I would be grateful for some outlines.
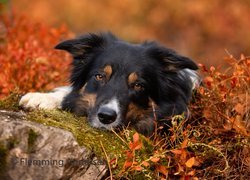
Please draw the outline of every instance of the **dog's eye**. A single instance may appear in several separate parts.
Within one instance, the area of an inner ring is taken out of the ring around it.
[[[140,91],[144,90],[144,86],[143,85],[139,83],[135,83],[133,88],[134,88],[135,91]]]
[[[100,74],[96,74],[95,77],[96,80],[98,81],[102,81],[104,79],[104,75]]]

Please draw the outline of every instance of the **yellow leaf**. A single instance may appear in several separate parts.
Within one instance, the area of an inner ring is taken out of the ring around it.
[[[189,159],[188,159],[185,164],[188,168],[191,168],[194,164],[195,162],[195,158],[193,157]]]

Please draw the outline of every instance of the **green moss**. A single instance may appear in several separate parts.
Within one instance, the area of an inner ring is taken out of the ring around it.
[[[119,157],[123,159],[124,154],[124,150],[128,148],[126,146],[114,133],[93,128],[87,123],[85,117],[78,117],[70,113],[63,111],[56,110],[46,111],[43,110],[39,111],[34,111],[29,113],[27,119],[33,121],[44,124],[45,125],[57,127],[67,130],[73,133],[74,136],[80,145],[82,145],[92,150],[97,156],[104,157],[103,149],[101,144],[102,143],[106,152],[109,156],[111,158],[115,157]]]
[[[13,93],[11,94],[7,97],[3,98],[5,99],[0,99],[0,109],[10,110],[17,111],[19,110],[18,102],[20,98],[20,95],[16,93]]]
[[[35,111],[28,113],[27,120],[33,121],[49,126],[58,127],[70,131],[74,136],[80,145],[84,146],[93,151],[98,157],[105,159],[104,151],[106,152],[110,160],[117,159],[117,164],[116,168],[112,169],[112,173],[116,178],[121,171],[123,167],[126,157],[126,150],[130,150],[128,146],[129,142],[133,141],[133,135],[135,131],[126,130],[119,134],[120,137],[112,132],[108,131],[99,130],[92,127],[87,123],[86,117],[78,117],[71,113],[63,111],[55,110],[45,111],[44,109],[39,111]],[[149,159],[152,154],[153,154],[154,148],[151,141],[144,137],[140,135],[140,140],[142,140],[143,148],[136,152],[136,161],[141,162],[145,159]],[[145,172],[124,172],[123,177],[127,177],[135,179],[145,179],[149,174],[153,174],[154,168],[152,171],[148,170],[145,175]],[[119,139],[122,138],[123,140]]]
[[[6,147],[5,147],[3,143],[0,142],[0,178],[2,173],[3,174],[5,171],[7,164],[7,157],[8,151]]]
[[[33,152],[34,143],[36,142],[37,138],[39,135],[40,134],[38,134],[32,129],[30,129],[28,135],[28,152]]]

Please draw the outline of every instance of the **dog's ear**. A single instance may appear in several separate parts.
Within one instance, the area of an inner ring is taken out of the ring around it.
[[[87,81],[87,77],[91,67],[92,58],[90,58],[90,54],[94,53],[96,49],[102,47],[104,44],[104,40],[103,36],[94,34],[88,34],[75,39],[73,39],[64,41],[58,44],[55,48],[57,49],[64,50],[70,53],[74,58],[72,64],[73,67],[72,70],[70,78],[70,82],[72,83],[73,90],[78,90],[82,88],[86,82]]]
[[[70,81],[74,90],[78,90],[83,87],[87,80],[88,74],[90,72],[93,61],[94,60],[92,55],[96,54],[107,47],[109,43],[111,43],[116,40],[117,40],[115,36],[110,33],[102,33],[98,35],[96,34],[88,34],[75,39],[68,40],[61,42],[54,48],[64,50],[70,53],[71,53],[74,58],[72,64],[73,66],[70,78]]]
[[[97,48],[102,47],[105,41],[103,36],[101,35],[92,34],[88,34],[75,39],[73,39],[64,41],[55,46],[55,49],[65,50],[73,55],[73,57],[81,56]]]
[[[145,43],[144,46],[148,47],[147,52],[149,55],[149,56],[155,59],[161,64],[163,65],[165,70],[168,71],[176,71],[187,68],[193,70],[197,70],[198,68],[198,67],[190,58],[180,55],[174,51],[174,50],[159,46],[155,43]]]

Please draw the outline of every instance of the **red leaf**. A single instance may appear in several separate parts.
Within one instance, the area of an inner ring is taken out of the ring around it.
[[[125,161],[124,165],[123,166],[124,169],[126,169],[132,166],[133,164],[133,162],[129,161]]]

